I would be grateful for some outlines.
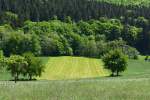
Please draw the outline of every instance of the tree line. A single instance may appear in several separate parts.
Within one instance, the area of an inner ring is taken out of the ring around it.
[[[66,16],[69,16],[73,18],[73,20],[77,21],[82,19],[86,20],[91,19],[97,19],[100,17],[106,17],[104,16],[111,18],[118,18],[123,16],[125,19],[128,15],[132,14],[132,16],[133,18],[139,16],[144,16],[144,17],[149,19],[150,17],[150,15],[149,6],[140,5],[134,5],[115,4],[110,2],[110,3],[104,0],[99,1],[99,0],[56,0],[22,0],[24,1],[16,0],[0,0],[0,14],[2,14],[4,12],[9,11],[18,14],[19,18],[21,22],[25,20],[39,21],[48,20],[54,16],[54,15],[58,16],[59,19],[64,20]]]
[[[79,20],[81,21],[75,22],[70,18],[72,17],[66,17],[64,21],[59,20],[56,16],[55,16],[53,20],[37,22],[27,21],[24,22],[22,27],[15,27],[15,26],[17,19],[16,15],[10,12],[5,12],[5,16],[1,22],[3,23],[0,27],[0,49],[3,50],[5,56],[9,56],[12,54],[18,54],[20,55],[26,52],[32,52],[34,55],[39,56],[70,56],[74,55],[75,56],[98,57],[98,58],[102,56],[110,50],[112,50],[118,48],[120,49],[131,58],[136,58],[136,57],[139,53],[138,51],[143,54],[148,54],[150,49],[149,46],[149,42],[150,40],[148,36],[148,30],[147,30],[149,26],[149,21],[143,17],[139,17],[136,19],[134,19],[134,24],[130,22],[132,24],[126,24],[120,19],[114,19],[110,18],[102,17],[97,20],[92,19],[87,21]]]
[[[14,78],[15,84],[19,79],[20,81],[20,76],[22,76],[26,79],[31,80],[33,79],[33,77],[41,76],[44,71],[45,67],[42,62],[40,58],[36,58],[31,52],[27,52],[22,55],[12,55],[8,58],[7,56],[7,58],[3,55],[3,51],[0,51],[0,68],[5,68],[9,73],[10,71],[11,76]]]

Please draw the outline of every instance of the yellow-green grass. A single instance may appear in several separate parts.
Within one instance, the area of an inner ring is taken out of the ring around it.
[[[49,80],[59,80],[72,79],[89,78],[93,78],[97,77],[108,76],[108,71],[103,68],[103,64],[101,60],[99,59],[92,58],[78,57],[49,57],[47,63],[46,62],[46,67],[45,71],[41,77],[38,79]]]

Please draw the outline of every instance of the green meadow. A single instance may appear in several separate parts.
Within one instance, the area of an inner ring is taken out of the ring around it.
[[[48,57],[48,62],[46,63],[46,67],[45,72],[40,79],[51,80],[57,80],[72,79],[89,78],[98,77],[107,76],[109,75],[108,71],[107,71],[103,68],[103,64],[101,60],[92,58],[78,57],[50,57],[49,59]]]
[[[8,73],[4,69],[1,73],[0,76],[3,81],[0,82],[0,100],[148,100],[150,97],[150,89],[149,85],[150,81],[150,62],[146,62],[144,61],[144,57],[140,57],[139,60],[129,60],[128,65],[128,69],[119,77],[109,77],[109,72],[103,68],[103,64],[101,60],[99,59],[92,58],[76,57],[44,57],[43,62],[46,66],[46,70],[40,78],[39,77],[37,81],[21,81],[15,84],[13,81],[9,81],[10,77]]]

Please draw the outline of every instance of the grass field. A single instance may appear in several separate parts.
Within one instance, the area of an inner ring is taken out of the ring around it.
[[[76,57],[51,57],[48,59],[48,63],[46,64],[46,68],[45,72],[40,79],[49,80],[55,80],[70,79],[74,79],[87,78],[96,77],[107,76],[109,75],[108,71],[107,71],[103,68],[103,64],[101,60],[92,58]]]
[[[26,82],[20,82],[16,84],[13,83],[15,82],[0,82],[0,100],[149,100],[150,96],[150,88],[149,83],[150,85],[150,79],[140,78],[142,79],[135,79],[137,78],[131,79],[130,79],[110,78],[107,78],[103,79],[94,79],[76,80],[56,81],[46,81]]]
[[[144,61],[144,57],[140,57],[140,59],[138,60],[129,60],[128,64],[128,68],[126,72],[122,73],[123,76],[119,77],[102,77],[107,75],[108,73],[107,71],[103,69],[102,63],[100,59],[95,59],[79,57],[51,57],[47,58],[42,58],[47,67],[47,71],[45,72],[41,78],[42,80],[34,81],[30,81],[18,82],[16,85],[14,82],[10,81],[0,81],[0,100],[149,100],[150,96],[150,62],[146,62]],[[8,79],[9,77],[8,73],[4,72],[0,76],[1,77]],[[51,79],[49,80],[43,80],[44,79]],[[83,68],[81,68],[77,66],[81,66]],[[66,80],[61,80],[64,79]]]

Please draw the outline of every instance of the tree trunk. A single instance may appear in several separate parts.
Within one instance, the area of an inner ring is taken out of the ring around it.
[[[117,76],[119,76],[119,71],[117,71]]]
[[[32,75],[30,74],[29,76],[29,80],[32,80]]]
[[[114,72],[112,72],[111,76],[114,77]]]
[[[14,78],[15,84],[17,82],[16,79],[16,75]]]
[[[14,80],[16,84],[18,79],[18,74],[15,74]]]

